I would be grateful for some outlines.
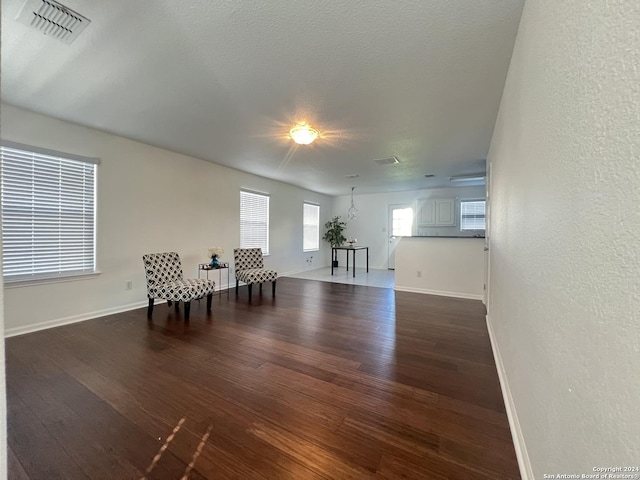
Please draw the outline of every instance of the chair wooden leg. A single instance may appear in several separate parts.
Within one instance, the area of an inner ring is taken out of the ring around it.
[[[190,310],[190,301],[185,301],[184,304],[184,320],[187,321],[189,320]]]
[[[259,294],[262,295],[263,285],[263,283],[260,283],[259,286]]]
[[[240,280],[236,279],[236,295],[238,294],[239,290],[239,281]]]
[[[252,290],[252,285],[254,284],[249,283],[248,286],[248,290],[249,302],[251,302]]]
[[[149,298],[148,309],[147,316],[149,319],[152,315],[154,304],[154,298]]]
[[[272,294],[275,298],[276,286],[276,281],[275,279],[272,283]]]
[[[175,312],[178,313],[179,311],[179,301],[175,301]]]
[[[207,313],[211,313],[211,309],[213,293],[211,293],[207,295]]]
[[[167,300],[167,304],[169,308],[170,307],[172,306],[172,302],[171,300]]]

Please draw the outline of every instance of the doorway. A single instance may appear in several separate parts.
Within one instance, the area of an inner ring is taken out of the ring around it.
[[[403,205],[389,205],[388,210],[388,232],[389,236],[388,245],[388,269],[395,270],[395,251],[400,239],[405,236],[413,236],[414,209],[412,204],[405,204]]]

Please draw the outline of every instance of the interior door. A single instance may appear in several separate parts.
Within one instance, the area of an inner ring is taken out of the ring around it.
[[[389,235],[388,248],[388,268],[395,271],[395,251],[400,238],[413,235],[414,209],[412,204],[404,204],[402,205],[389,205],[388,210],[388,227],[387,231]]]

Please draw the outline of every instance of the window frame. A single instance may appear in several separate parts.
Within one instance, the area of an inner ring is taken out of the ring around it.
[[[0,162],[0,208],[2,212],[3,272],[3,282],[7,288],[48,283],[65,282],[98,275],[97,260],[97,188],[99,159],[9,141],[1,139]],[[80,242],[64,237],[78,231],[78,225],[82,225]],[[38,252],[46,243],[51,256],[38,258]],[[27,245],[17,246],[21,235],[30,236]],[[30,215],[17,211],[19,204],[31,209]],[[64,251],[72,246],[73,260],[64,257]],[[51,246],[51,224],[58,237]],[[25,262],[20,266],[20,259],[31,256],[30,265]],[[84,196],[90,196],[89,207],[83,206]],[[57,218],[51,215],[51,206],[58,211]],[[68,174],[84,176],[79,183],[75,177]],[[58,201],[53,201],[52,189],[58,196]],[[30,176],[20,176],[26,171],[32,172]],[[50,173],[56,171],[60,177],[52,177]],[[24,188],[26,184],[30,189],[29,194]],[[31,229],[27,232],[21,232],[25,227]],[[36,168],[38,160],[42,163]],[[7,265],[12,272],[7,272]]]
[[[239,217],[240,231],[240,248],[261,248],[263,256],[268,256],[270,253],[270,196],[268,193],[242,188],[240,190],[240,213]],[[243,238],[245,224],[250,222],[250,219],[243,220],[243,195],[250,195],[266,199],[266,217],[265,226],[266,236],[263,243],[259,245],[255,242],[245,243],[248,239]]]
[[[470,199],[459,200],[459,216],[460,224],[459,228],[460,232],[467,232],[465,233],[473,232],[478,233],[482,232],[486,232],[486,198],[468,198]],[[471,203],[474,202],[484,202],[484,218],[485,228],[481,229],[467,228],[463,228],[463,203]]]
[[[303,201],[303,222],[302,220],[303,227],[303,253],[311,252],[315,252],[320,250],[320,205],[312,202]],[[305,213],[305,209],[307,206],[317,208],[317,224],[313,225],[316,229],[315,247],[311,248],[305,248],[306,238],[305,238],[307,223],[305,223],[306,217]]]

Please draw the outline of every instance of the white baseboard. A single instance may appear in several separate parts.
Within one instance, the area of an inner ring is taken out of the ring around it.
[[[97,311],[61,318],[24,326],[10,328],[5,330],[5,338],[21,335],[51,328],[80,322],[100,317],[132,310],[148,306],[148,300]],[[155,305],[166,303],[164,300],[156,299]]]
[[[442,291],[436,290],[416,288],[411,287],[397,286],[397,284],[394,288],[395,291],[401,291],[405,292],[426,294],[433,295],[450,297],[467,299],[478,300],[483,300],[483,295],[472,294],[457,292]]]
[[[278,273],[278,277],[286,277],[299,274],[305,272],[317,269],[315,268],[311,268],[307,269],[298,269],[285,272],[281,273]],[[324,268],[322,267],[317,267],[320,268]]]
[[[287,277],[299,274],[310,272],[315,270],[319,270],[331,267],[330,263],[329,265],[321,265],[311,266],[307,268],[297,269],[281,273],[279,271],[278,276],[279,277]]]
[[[513,441],[519,467],[522,480],[534,480],[533,472],[523,435],[507,379],[499,349],[496,341],[494,332],[489,315],[487,315],[486,320],[487,326],[498,374]]]
[[[106,309],[47,321],[24,326],[10,328],[5,330],[5,338],[16,336],[56,327],[80,322],[109,315],[128,311],[149,306],[146,298],[144,301],[134,303]],[[232,286],[220,286],[216,285],[216,294],[224,292]],[[155,305],[166,303],[164,299],[155,299]]]

